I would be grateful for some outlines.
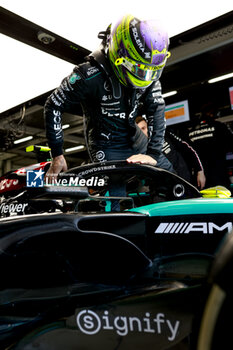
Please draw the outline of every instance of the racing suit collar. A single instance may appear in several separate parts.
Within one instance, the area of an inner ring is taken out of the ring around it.
[[[108,78],[111,84],[113,93],[113,97],[117,99],[120,99],[122,95],[122,90],[121,85],[114,73],[113,71],[106,55],[104,52],[103,47],[102,50],[100,45],[100,48],[97,50],[93,52],[88,56],[87,55],[87,59],[96,61],[103,71],[104,71]]]

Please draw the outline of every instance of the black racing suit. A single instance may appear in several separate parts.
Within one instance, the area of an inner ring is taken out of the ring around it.
[[[135,119],[137,115],[138,102],[143,103],[148,119],[150,133],[150,137],[146,153],[157,160],[161,157],[164,138],[165,125],[164,110],[164,101],[161,94],[161,86],[159,81],[153,82],[147,89],[133,89],[125,87],[119,82],[112,69],[108,60],[102,51],[98,51],[98,55],[90,56],[88,60],[81,64],[75,67],[71,75],[65,78],[60,85],[48,98],[45,105],[45,113],[46,133],[48,141],[53,157],[63,154],[62,114],[70,108],[70,105],[81,104],[85,118],[87,141],[92,160],[96,161],[115,160],[111,156],[111,151],[121,155],[121,159],[125,159],[129,156],[135,153],[132,147],[131,137],[135,134]],[[163,167],[163,161],[160,161],[159,167]]]
[[[165,133],[165,141],[163,147],[163,152],[168,159],[172,164],[177,174],[188,181],[192,183],[196,186],[197,184],[196,176],[199,171],[204,171],[201,161],[190,140],[189,144],[187,141],[183,140],[172,132],[167,129]],[[194,174],[194,179],[193,177]]]

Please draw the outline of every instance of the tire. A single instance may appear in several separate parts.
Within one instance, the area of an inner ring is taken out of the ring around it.
[[[208,295],[205,303],[204,310],[201,317],[196,349],[201,350],[233,349],[233,339],[232,335],[233,329],[232,319],[233,307],[233,277],[232,279],[233,271],[233,232],[231,232],[224,240],[217,253],[208,279]]]

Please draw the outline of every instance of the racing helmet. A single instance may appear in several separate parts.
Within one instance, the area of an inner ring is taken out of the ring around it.
[[[154,20],[142,21],[131,15],[126,15],[112,28],[109,36],[108,47],[108,53],[111,64],[115,73],[122,84],[126,86],[130,86],[136,88],[146,88],[154,81],[159,79],[170,53],[168,50],[169,42],[168,35],[164,29],[162,29],[160,24]]]

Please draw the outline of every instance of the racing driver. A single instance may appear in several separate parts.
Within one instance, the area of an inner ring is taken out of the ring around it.
[[[71,75],[65,78],[60,85],[47,99],[44,110],[45,115],[46,133],[53,159],[50,167],[46,175],[48,177],[56,177],[59,172],[67,170],[67,166],[63,153],[62,115],[71,105],[81,104],[85,120],[85,131],[87,143],[91,160],[95,162],[100,162],[108,160],[126,160],[135,163],[144,163],[158,166],[173,171],[172,165],[162,153],[164,138],[165,125],[164,110],[165,106],[161,91],[161,86],[159,79],[170,54],[168,50],[169,40],[166,32],[155,20],[142,21],[131,15],[124,15],[114,27],[110,25],[106,31],[99,34],[99,38],[103,38],[99,49],[88,56],[84,62],[75,67]],[[149,140],[146,154],[135,154],[132,145],[132,139],[136,131],[135,120],[139,103],[143,105],[148,117],[149,135]]]

